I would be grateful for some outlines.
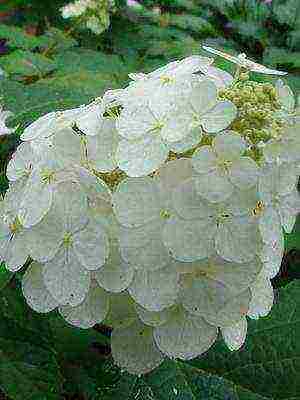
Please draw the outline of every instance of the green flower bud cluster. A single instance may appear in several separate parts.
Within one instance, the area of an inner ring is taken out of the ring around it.
[[[238,116],[232,124],[231,128],[249,141],[255,145],[261,141],[265,142],[274,137],[278,137],[282,129],[282,123],[275,114],[281,107],[274,86],[268,83],[262,83],[246,80],[244,81],[239,81],[233,85],[225,89],[219,90],[219,100],[231,100],[238,109]]]

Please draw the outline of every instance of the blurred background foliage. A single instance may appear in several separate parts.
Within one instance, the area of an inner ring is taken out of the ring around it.
[[[0,192],[5,193],[8,183],[5,176],[6,164],[19,142],[19,136],[25,126],[46,112],[75,107],[103,94],[104,90],[122,87],[128,82],[128,73],[139,71],[147,72],[172,60],[195,54],[204,54],[199,45],[206,44],[235,54],[246,52],[251,58],[268,66],[289,71],[287,81],[296,92],[300,89],[300,0],[142,0],[137,4],[132,1],[117,0],[109,28],[100,35],[96,35],[70,20],[63,20],[59,9],[68,2],[64,0],[0,0],[0,98],[5,108],[13,112],[8,125],[17,127],[15,134],[0,137]],[[102,327],[84,331],[67,326],[52,312],[50,318],[38,315],[27,308],[20,293],[21,272],[13,276],[0,265],[0,387],[12,400],[95,400],[99,399],[146,400],[202,400],[252,400],[275,399],[300,400],[300,347],[299,343],[300,327],[299,299],[300,293],[300,247],[300,220],[291,235],[286,235],[286,250],[281,273],[272,281],[281,299],[267,320],[250,321],[248,338],[244,350],[233,355],[217,344],[215,350],[188,365],[176,362],[166,363],[157,371],[144,378],[135,378],[121,372],[111,362],[109,355],[109,332]],[[233,66],[225,60],[217,58],[215,64],[231,72]],[[254,75],[255,79],[264,80],[273,78]]]

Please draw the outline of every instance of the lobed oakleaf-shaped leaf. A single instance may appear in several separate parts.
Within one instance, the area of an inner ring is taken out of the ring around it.
[[[249,320],[247,338],[244,347],[239,351],[231,352],[227,349],[223,341],[219,341],[206,355],[190,362],[192,365],[217,374],[261,395],[273,397],[277,400],[296,398],[300,398],[300,383],[299,379],[300,363],[300,281],[294,281],[279,291],[277,302],[268,316],[259,320]]]

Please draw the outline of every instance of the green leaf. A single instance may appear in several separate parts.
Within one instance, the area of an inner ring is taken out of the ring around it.
[[[191,31],[198,34],[206,35],[210,35],[215,36],[216,32],[214,28],[208,21],[201,17],[188,14],[170,14],[168,20],[168,21],[171,26],[175,26],[185,30]]]
[[[41,38],[45,41],[46,47],[52,49],[56,51],[61,51],[68,50],[78,45],[78,44],[77,40],[65,32],[61,30],[51,26]]]
[[[44,56],[40,54],[24,50],[17,50],[12,53],[8,55],[4,56],[0,58],[0,66],[4,69],[6,73],[12,76],[30,77],[35,76],[42,77],[55,70],[56,66],[55,62]]]
[[[4,289],[7,284],[8,284],[11,279],[13,275],[13,273],[7,270],[4,263],[1,263],[0,266],[0,290]]]
[[[277,400],[281,399],[300,398],[300,382],[298,378],[300,369],[300,281],[295,281],[279,290],[278,300],[274,306],[270,315],[257,321],[249,320],[248,331],[246,342],[242,350],[232,353],[226,347],[223,341],[219,341],[206,355],[198,359],[191,361],[192,365],[219,375],[254,392],[267,396],[273,396]]]
[[[8,46],[14,48],[18,48],[26,50],[32,50],[36,48],[44,45],[45,43],[44,37],[40,36],[34,36],[30,35],[25,32],[20,28],[15,26],[0,24],[0,37],[6,39]]]
[[[14,400],[59,400],[62,387],[63,379],[59,369],[54,351],[51,344],[51,337],[48,323],[46,319],[38,316],[26,306],[20,292],[16,287],[11,286],[2,291],[0,295],[0,311],[1,315],[0,324],[0,386],[3,391]]]
[[[119,374],[119,379],[112,385],[102,389],[102,395],[101,399],[106,400],[113,398],[115,400],[129,400],[133,399],[142,400],[146,399],[159,400],[222,400],[226,399],[231,400],[266,400],[266,398],[258,394],[252,392],[221,377],[219,377],[198,369],[182,362],[167,360],[159,368],[141,378],[135,377],[126,373]]]
[[[300,52],[290,52],[287,50],[283,48],[272,47],[265,50],[263,57],[264,63],[266,64],[275,66],[279,65],[285,65],[289,68],[300,68]]]
[[[276,16],[278,20],[281,24],[286,24],[292,26],[295,24],[297,16],[297,9],[299,9],[299,1],[297,0],[286,0],[286,1],[279,3],[280,2],[275,3],[274,8],[273,6],[273,11]]]

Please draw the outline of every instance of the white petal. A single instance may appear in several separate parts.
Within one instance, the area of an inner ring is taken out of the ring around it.
[[[10,241],[7,246],[6,252],[4,256],[4,260],[6,264],[6,268],[11,271],[15,272],[22,268],[26,261],[28,257],[28,252],[26,244],[26,238],[25,234],[21,230],[21,232],[14,235]]]
[[[226,174],[221,173],[220,171],[216,170],[217,171],[212,171],[206,174],[197,175],[195,178],[196,189],[199,195],[203,197],[207,200],[213,203],[218,203],[226,200],[232,195],[234,188],[232,184],[228,178]]]
[[[209,110],[216,104],[217,94],[217,89],[215,85],[211,80],[204,78],[203,80],[199,80],[194,82],[192,87],[193,89],[190,94],[188,98],[192,106],[192,110],[201,115],[205,113]]]
[[[262,236],[263,241],[266,243],[272,243],[276,242],[280,239],[282,235],[282,231],[280,218],[278,213],[275,209],[271,207],[266,207],[268,208],[265,208],[259,220],[259,229]]]
[[[173,318],[169,319],[166,323],[154,329],[154,339],[159,349],[170,358],[178,358],[184,360],[195,358],[209,349],[216,340],[218,332],[216,328],[206,323],[204,319],[198,316],[192,315],[184,311],[178,312],[173,314]]]
[[[129,178],[122,181],[118,186],[113,196],[113,205],[117,218],[121,224],[130,227],[144,225],[153,220],[158,218],[161,207],[161,201],[158,187],[154,181],[149,177],[146,177],[138,179],[134,178]]]
[[[249,289],[239,293],[238,292],[237,288],[228,284],[217,277],[213,279],[205,276],[200,276],[197,278],[190,277],[187,275],[182,282],[182,287],[181,298],[183,306],[191,313],[202,317],[211,324],[221,327],[230,326],[240,320],[241,316],[247,312],[251,296]]]
[[[149,105],[145,104],[145,102],[139,103],[133,102],[124,107],[121,114],[116,123],[116,127],[120,135],[126,139],[133,140],[141,138],[154,128],[157,123],[156,117]]]
[[[282,231],[281,234],[278,238],[279,239],[272,242],[268,243],[263,246],[260,255],[260,257],[264,264],[264,270],[266,275],[271,279],[277,275],[280,270],[281,265],[284,252],[284,237]]]
[[[212,146],[207,146],[205,145],[196,150],[192,157],[192,163],[193,167],[199,174],[208,173],[217,169],[217,156],[215,152],[213,150]]]
[[[160,134],[163,140],[169,143],[173,143],[176,142],[181,141],[187,136],[191,133],[191,123],[192,117],[190,113],[183,107],[178,106],[173,108],[168,112],[168,116],[164,123],[163,127],[160,132]]]
[[[20,220],[23,226],[28,228],[40,222],[50,209],[52,203],[53,195],[53,186],[48,184],[42,183],[38,176],[33,180],[29,179],[25,188],[24,192],[24,196],[21,202],[18,214]]]
[[[112,355],[115,362],[119,367],[128,371],[129,373],[138,375],[147,373],[156,368],[163,360],[163,356],[156,347],[152,335],[152,328],[146,326],[138,322],[124,328],[114,329],[112,333],[111,339]]]
[[[199,143],[203,135],[202,131],[198,128],[193,128],[195,129],[191,129],[187,136],[185,136],[183,140],[174,142],[166,142],[168,149],[176,153],[182,153],[193,148],[194,147]]]
[[[24,141],[27,141],[35,139],[39,136],[45,134],[53,122],[53,121],[56,117],[56,113],[55,112],[51,112],[51,113],[46,114],[39,118],[27,127],[24,130],[20,138]]]
[[[232,326],[222,328],[221,331],[223,338],[228,348],[233,351],[235,350],[239,350],[243,345],[245,341],[247,332],[247,321],[245,317],[243,317],[238,323]]]
[[[213,67],[215,66],[210,65],[206,74],[205,74],[208,78],[212,79],[215,84],[218,88],[224,88],[230,85],[233,81],[233,77],[227,72],[219,68]]]
[[[177,260],[185,262],[189,262],[206,258],[213,252],[212,241],[215,229],[215,225],[208,220],[185,221],[177,219],[173,219],[167,222],[163,230],[163,241],[165,245],[170,251],[173,257]]]
[[[90,273],[83,267],[81,265],[75,256],[73,252],[66,248],[62,248],[53,259],[43,265],[43,277],[45,285],[53,297],[61,304],[66,305],[68,304],[74,306],[80,304],[86,296],[88,292],[90,284]]]
[[[88,136],[93,136],[98,134],[102,130],[106,120],[103,118],[104,106],[98,99],[93,102],[82,109],[82,111],[75,120],[76,126],[84,133]]]
[[[81,139],[79,135],[74,132],[71,128],[65,128],[67,129],[61,130],[54,135],[52,142],[52,149],[53,155],[57,161],[64,165],[72,163],[80,164],[83,159],[83,152],[82,148]]]
[[[156,312],[152,311],[150,311],[136,304],[135,306],[139,319],[146,325],[152,326],[154,327],[159,326],[164,324],[172,317],[174,309],[174,307],[164,309],[164,310]]]
[[[114,328],[123,328],[131,324],[137,320],[137,314],[135,309],[134,302],[127,292],[118,293],[110,294],[110,302],[109,311],[107,316],[103,324],[110,326]]]
[[[105,231],[101,225],[94,222],[90,222],[85,229],[82,230],[73,235],[73,248],[76,255],[78,259],[83,266],[89,270],[95,270],[103,266],[107,259],[109,254],[109,243],[107,235]]]
[[[259,251],[260,239],[258,229],[256,224],[246,218],[239,218],[237,217],[229,221],[220,224],[219,228],[218,228],[215,240],[215,247],[218,254],[226,260],[242,263],[251,261]]]
[[[192,177],[192,166],[190,158],[179,158],[181,159],[176,159],[168,162],[164,164],[156,171],[155,176],[158,180],[163,191],[164,190],[171,190],[175,188],[184,181]]]
[[[238,134],[232,131],[227,131],[223,133],[218,135],[217,135],[213,142],[213,146],[218,156],[223,158],[226,160],[232,160],[240,157],[242,153],[247,149],[247,145],[244,139]]]
[[[257,182],[259,174],[259,170],[257,165],[255,161],[248,157],[243,157],[238,160],[234,161],[231,167],[230,166],[229,178],[233,184],[241,190],[245,190],[254,186]]]
[[[103,128],[97,135],[93,136],[87,138],[87,145],[88,159],[89,161],[95,169],[101,172],[110,172],[114,170],[117,166],[115,158],[115,154],[118,146],[119,140],[115,129],[115,125],[114,121],[109,120],[105,120],[105,123],[103,124]]]
[[[25,176],[29,175],[32,169],[35,162],[37,162],[37,158],[33,152],[31,145],[28,143],[21,143],[17,149],[18,150],[14,153],[7,166],[6,174],[8,179],[11,181],[15,181]]]
[[[290,87],[284,83],[280,78],[276,83],[275,88],[276,86],[276,91],[280,102],[286,111],[290,113],[294,111],[295,105],[295,97]]]
[[[183,218],[187,220],[192,220],[206,218],[211,214],[211,208],[208,202],[200,197],[196,190],[195,179],[192,178],[187,180],[176,187],[172,194],[172,204],[178,214]]]
[[[111,253],[109,258],[101,269],[95,273],[95,277],[99,285],[109,292],[121,292],[128,288],[133,279],[134,273],[134,268],[130,265],[122,260],[120,256],[119,250],[117,247],[111,249]]]
[[[125,171],[128,176],[135,177],[148,175],[157,169],[166,161],[169,151],[166,145],[162,141],[161,137],[158,135],[147,135],[139,140],[133,141],[121,140],[116,153],[116,160],[118,165],[121,170]]]
[[[42,313],[47,313],[51,311],[56,308],[59,304],[51,295],[46,288],[43,281],[42,272],[43,265],[33,262],[29,267],[23,277],[22,282],[22,292],[28,304],[31,308],[37,312]]]
[[[143,271],[137,271],[131,284],[128,289],[129,293],[138,304],[150,311],[160,311],[175,304],[178,294],[179,287],[178,286],[178,275],[171,263],[171,265],[153,272]]]
[[[219,101],[216,106],[205,115],[201,117],[201,124],[204,130],[209,133],[216,133],[221,131],[227,128],[232,123],[235,118],[237,114],[237,109],[235,105],[229,101]]]
[[[68,322],[72,325],[85,329],[87,329],[104,320],[108,312],[109,306],[109,299],[107,293],[96,285],[93,287],[91,287],[88,294],[83,302],[77,306],[74,307],[70,306],[63,306],[59,307],[59,312],[67,322]]]
[[[258,319],[259,317],[263,317],[269,314],[273,305],[274,299],[274,294],[272,285],[270,279],[266,275],[264,271],[262,271],[257,278],[256,282],[251,288],[252,297],[247,315],[253,319]]]
[[[160,269],[167,265],[170,261],[170,256],[168,251],[162,242],[162,239],[160,233],[155,235],[159,237],[150,237],[148,241],[144,247],[122,247],[121,251],[122,257],[125,261],[131,264],[136,270],[153,271]]]

